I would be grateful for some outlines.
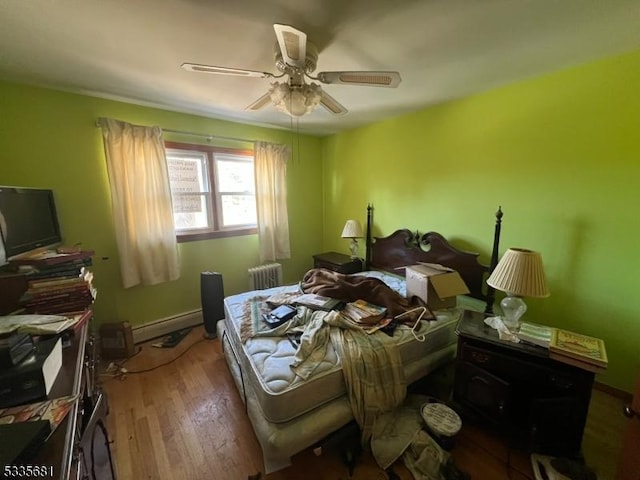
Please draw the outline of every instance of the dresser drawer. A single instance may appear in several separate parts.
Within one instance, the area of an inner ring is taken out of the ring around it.
[[[512,402],[512,395],[511,386],[508,382],[473,364],[464,361],[457,363],[456,367],[454,391],[454,400],[471,408],[488,420],[498,424],[506,423],[510,418]]]
[[[581,381],[581,376],[575,372],[569,374],[561,369],[548,367],[545,362],[535,363],[523,360],[513,355],[509,355],[467,344],[463,344],[460,349],[461,360],[478,367],[492,374],[509,381],[517,381],[523,383],[530,383],[536,385],[538,395],[570,395],[578,389],[582,390]]]

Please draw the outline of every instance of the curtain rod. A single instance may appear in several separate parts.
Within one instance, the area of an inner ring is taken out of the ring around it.
[[[257,140],[217,135],[209,134],[205,134],[193,132],[171,129],[165,129],[160,127],[163,132],[172,133],[191,136],[202,137],[207,139],[208,142],[214,139],[219,139],[236,141],[246,143],[253,143],[257,142]],[[101,127],[101,121],[103,118],[101,117],[96,120],[96,127]]]

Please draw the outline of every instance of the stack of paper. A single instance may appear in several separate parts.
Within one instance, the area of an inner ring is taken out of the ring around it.
[[[32,315],[18,315],[0,316],[0,334],[12,333],[15,330],[33,335],[50,335],[60,333],[70,328],[78,322],[81,316],[79,315],[69,318],[65,316],[57,315],[44,315],[34,314]]]
[[[552,334],[554,329],[545,325],[523,322],[520,327],[519,331],[517,335],[519,339],[525,342],[537,345],[545,348],[549,348],[549,344],[551,340]]]

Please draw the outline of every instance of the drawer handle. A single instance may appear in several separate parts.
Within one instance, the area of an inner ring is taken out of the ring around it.
[[[626,404],[623,408],[623,413],[626,417],[631,418],[632,418],[636,417],[640,419],[640,417],[639,413],[634,410],[631,406],[627,405]]]
[[[479,381],[485,384],[485,385],[489,385],[489,381],[486,379],[480,376],[476,375],[471,378],[471,381],[474,382]]]
[[[489,361],[491,357],[489,355],[483,354],[475,351],[471,351],[471,356],[474,361],[478,363],[485,363]]]

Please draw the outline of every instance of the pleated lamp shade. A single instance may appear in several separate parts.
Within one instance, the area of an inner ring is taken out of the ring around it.
[[[488,285],[498,290],[514,296],[523,297],[544,298],[550,295],[547,285],[541,256],[539,252],[518,248],[510,248],[505,253],[499,262],[495,269],[487,280]]]
[[[363,233],[362,228],[358,220],[348,220],[346,223],[341,236],[343,238],[363,238]]]

